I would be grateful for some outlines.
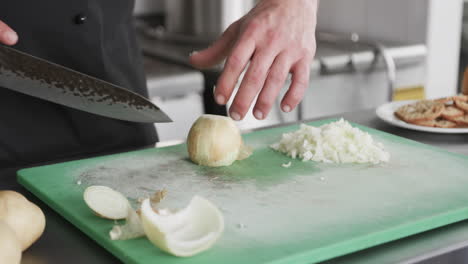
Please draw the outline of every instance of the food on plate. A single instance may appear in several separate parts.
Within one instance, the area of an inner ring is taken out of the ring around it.
[[[162,209],[154,210],[151,205],[150,199],[145,199],[142,204],[141,209],[141,219],[144,231],[148,239],[156,246],[162,250],[170,254],[181,257],[186,257],[195,255],[211,248],[221,235],[224,229],[224,219],[222,214],[216,206],[206,199],[199,196],[194,196],[187,207],[175,212],[168,209]]]
[[[231,118],[222,116],[212,115],[203,115],[197,119],[190,129],[187,141],[187,147],[190,159],[195,163],[200,165],[214,167],[231,165],[234,161],[244,159],[248,157],[252,154],[252,150],[244,145],[242,139],[240,131]]]
[[[407,122],[413,122],[426,121],[433,120],[441,115],[444,110],[444,104],[442,103],[430,100],[422,100],[424,101],[419,101],[415,103],[402,106],[400,108],[399,107],[395,113],[399,118]]]
[[[456,95],[451,98],[454,100],[468,101],[468,95],[466,94],[458,94],[460,95]]]
[[[452,102],[453,101],[453,97],[442,97],[444,98],[434,99],[434,101],[445,104],[448,103]]]
[[[461,94],[459,95],[458,95],[446,97],[436,99],[432,100],[434,101],[450,105],[451,104],[456,100],[468,101],[468,96],[466,95]]]
[[[4,221],[0,220],[0,263],[19,264],[21,260],[22,249],[21,248],[21,244],[16,235],[14,230]]]
[[[457,123],[459,127],[467,127],[468,125],[468,114],[466,114],[463,116],[457,117],[452,120]]]
[[[106,186],[102,186],[96,185],[94,186],[90,186],[85,189],[83,196],[84,200],[87,205],[97,216],[108,219],[115,220],[123,219],[127,217],[129,208],[130,207],[128,199],[124,195]]]
[[[384,150],[384,146],[380,143],[376,142],[369,133],[363,131],[356,127],[352,127],[350,123],[342,119],[338,121],[334,122],[317,127],[302,124],[299,130],[292,132],[283,134],[280,142],[270,145],[273,149],[283,153],[293,158],[300,158],[304,161],[313,161],[329,163],[371,163],[375,164],[383,162],[388,162],[390,158],[390,154]]]
[[[408,123],[409,123],[417,125],[431,127],[435,127],[436,120],[435,122],[435,120],[425,120],[421,121],[408,121]]]
[[[395,116],[404,121],[411,124],[422,126],[444,128],[454,128],[465,127],[468,125],[466,116],[468,113],[468,96],[464,95],[457,95],[455,96],[447,97],[431,100],[422,100],[399,107],[395,112]]]
[[[465,115],[464,114],[464,111],[454,106],[450,105],[448,107],[447,105],[441,115],[446,119],[454,118]]]
[[[454,101],[456,106],[457,107],[463,110],[463,111],[468,112],[468,100],[455,99]]]
[[[437,127],[442,128],[453,128],[457,127],[457,123],[449,120],[440,119],[437,119],[434,121],[435,125],[433,126]]]
[[[444,119],[438,118],[439,119],[423,121],[407,122],[409,123],[422,126],[430,127],[449,128],[453,128],[457,127],[457,123],[456,122]]]
[[[6,223],[15,233],[20,243],[22,252],[36,241],[42,234],[45,228],[45,224],[46,222],[45,217],[41,209],[36,205],[28,200],[21,194],[14,191],[5,190],[0,192],[0,220]]]

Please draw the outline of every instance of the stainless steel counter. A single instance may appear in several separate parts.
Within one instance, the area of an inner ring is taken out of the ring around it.
[[[372,248],[332,260],[325,263],[416,263],[468,263],[468,221],[461,222]],[[43,209],[47,219],[47,226],[44,234],[33,246],[24,253],[22,264],[69,263],[67,264],[96,263],[104,264],[109,263],[120,263],[118,260],[41,202],[36,199],[15,181],[15,169],[2,169],[0,173],[0,189],[13,189],[21,192]],[[440,147],[449,151],[456,152],[468,155],[468,134],[451,135],[435,134],[407,130],[391,126],[377,119],[372,109],[339,115],[333,117],[343,117],[347,120],[384,131],[418,141]]]

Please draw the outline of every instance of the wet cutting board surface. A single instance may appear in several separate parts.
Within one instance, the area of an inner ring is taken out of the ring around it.
[[[293,160],[267,147],[280,139],[282,133],[296,130],[298,125],[254,132],[243,136],[246,142],[255,149],[254,155],[229,167],[217,168],[198,167],[190,162],[184,145],[139,151],[27,169],[18,172],[19,182],[89,236],[126,263],[312,263],[328,259],[468,218],[468,157],[455,154],[368,128],[358,126],[373,135],[376,141],[382,142],[391,155],[391,162],[381,165],[359,164],[335,165]],[[206,197],[218,206],[225,216],[225,233],[211,250],[190,258],[179,258],[168,255],[158,250],[146,238],[124,241],[111,241],[107,235],[114,222],[98,218],[90,212],[81,198],[85,187],[95,184],[107,185],[120,191],[134,201],[139,197],[146,196],[156,189],[167,189],[166,205],[172,207],[184,207],[195,194]],[[282,164],[292,161],[291,167],[283,169]],[[310,123],[319,126],[333,120]]]

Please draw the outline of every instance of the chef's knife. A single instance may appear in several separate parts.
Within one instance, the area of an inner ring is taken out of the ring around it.
[[[129,121],[150,123],[173,122],[161,109],[145,98],[133,92],[112,84],[30,55],[2,45],[0,45],[0,87],[7,88],[22,93],[80,110],[104,116]]]

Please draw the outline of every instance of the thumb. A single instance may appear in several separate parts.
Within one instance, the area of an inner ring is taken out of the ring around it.
[[[18,40],[18,36],[16,32],[14,31],[7,25],[1,21],[0,22],[0,43],[2,43],[8,45],[12,45],[16,44]]]
[[[229,26],[219,39],[214,42],[211,46],[201,51],[195,52],[190,55],[190,62],[194,67],[202,69],[205,68],[209,68],[219,63],[226,58],[235,42],[239,30],[238,28],[239,22],[235,22]]]

